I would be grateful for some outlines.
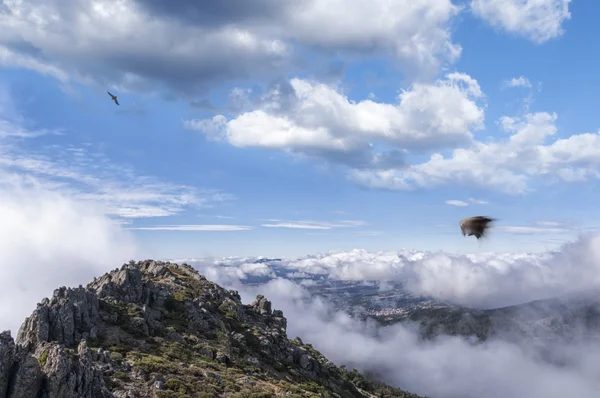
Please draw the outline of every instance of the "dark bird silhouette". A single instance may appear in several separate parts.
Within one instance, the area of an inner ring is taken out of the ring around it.
[[[488,224],[493,221],[495,221],[495,219],[483,216],[476,216],[472,217],[466,218],[460,221],[460,226],[463,236],[475,236],[479,240],[486,232],[489,227]]]
[[[119,103],[117,99],[117,96],[114,95],[107,91],[107,92],[111,97],[114,102],[118,105],[119,105]]]

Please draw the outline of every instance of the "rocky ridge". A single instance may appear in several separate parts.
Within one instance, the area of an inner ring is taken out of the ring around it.
[[[14,342],[9,332],[0,333],[0,398],[45,398],[224,397],[249,398],[272,397],[419,397],[394,388],[368,380],[355,370],[349,371],[330,362],[310,345],[298,339],[288,340],[286,330],[287,322],[281,311],[272,309],[270,301],[259,295],[253,304],[243,305],[238,292],[226,290],[207,280],[189,265],[147,260],[137,263],[131,262],[98,278],[85,287],[56,289],[51,298],[43,299],[21,327]]]

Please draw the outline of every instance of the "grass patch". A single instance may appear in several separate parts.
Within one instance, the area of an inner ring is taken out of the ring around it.
[[[43,368],[45,365],[47,361],[47,358],[49,353],[49,349],[45,349],[40,356],[38,360],[39,365]]]

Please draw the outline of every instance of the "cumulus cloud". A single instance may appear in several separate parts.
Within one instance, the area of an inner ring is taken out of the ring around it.
[[[442,336],[429,341],[422,341],[411,323],[378,328],[373,322],[362,322],[341,311],[337,311],[326,301],[311,296],[302,283],[279,278],[258,286],[241,285],[230,268],[216,264],[196,263],[199,270],[225,286],[239,290],[244,302],[251,302],[257,294],[263,294],[273,302],[273,307],[282,310],[288,319],[288,337],[299,336],[335,362],[376,374],[385,381],[409,391],[433,397],[456,398],[499,398],[507,396],[539,396],[558,398],[566,395],[591,398],[597,394],[600,351],[597,346],[584,343],[549,347],[550,351],[569,360],[561,365],[544,362],[527,342],[492,339],[482,344],[475,344],[459,337]],[[441,296],[466,304],[492,303],[494,307],[558,295],[570,289],[584,290],[592,286],[599,287],[598,270],[598,236],[591,236],[563,246],[560,251],[536,255],[507,255],[493,254],[453,256],[441,253],[368,253],[361,251],[341,252],[290,261],[284,266],[295,270],[292,279],[309,276],[315,272],[360,279],[377,279],[400,275],[410,289],[423,293],[440,292]],[[453,298],[446,294],[453,289]],[[316,284],[308,278],[308,285]]]
[[[185,127],[200,131],[211,139],[225,141],[236,147],[258,147],[318,158],[347,166],[349,179],[365,187],[396,190],[410,190],[451,185],[485,188],[512,195],[530,192],[539,179],[549,182],[579,182],[599,178],[597,167],[600,161],[600,143],[597,133],[574,134],[565,138],[553,139],[557,132],[557,113],[540,112],[501,117],[496,124],[501,134],[488,141],[475,140],[472,132],[483,128],[484,114],[483,93],[475,80],[464,74],[452,73],[432,84],[415,84],[408,90],[401,93],[397,104],[378,103],[367,99],[354,103],[334,87],[306,80],[296,79],[278,84],[255,101],[255,108],[230,119],[221,114],[209,119],[184,121]],[[427,151],[435,151],[426,162],[412,163]],[[443,154],[442,150],[454,148],[452,152]]]
[[[600,161],[600,137],[598,133],[589,133],[577,134],[547,142],[557,131],[555,124],[558,116],[553,113],[540,112],[527,114],[521,117],[502,117],[499,121],[500,128],[508,135],[507,139],[488,142],[475,142],[471,147],[455,149],[451,156],[446,157],[439,153],[433,154],[427,162],[411,165],[402,169],[370,170],[354,170],[351,174],[352,179],[362,185],[380,188],[407,190],[423,187],[443,186],[448,184],[477,186],[491,189],[508,194],[521,194],[532,190],[530,183],[531,177],[543,177],[548,181],[579,182],[600,177],[597,168]]]
[[[423,0],[416,3],[409,0],[402,0],[391,3],[385,0],[301,0],[295,1],[261,0],[250,8],[244,0],[229,1],[226,6],[211,2],[179,1],[168,6],[159,1],[65,0],[4,1],[0,19],[0,64],[29,68],[64,81],[72,79],[132,91],[154,91],[162,86],[176,92],[188,94],[194,91],[207,90],[217,82],[266,77],[288,70],[295,65],[310,65],[303,57],[310,52],[329,59],[330,54],[374,54],[390,56],[404,66],[408,73],[433,76],[442,64],[456,60],[462,49],[452,42],[449,27],[450,21],[460,10],[449,0]]]
[[[522,36],[535,43],[540,44],[561,36],[564,32],[562,24],[571,17],[568,7],[571,0],[472,0],[470,5],[473,13],[494,27],[516,35]]]
[[[257,109],[245,112],[230,120],[221,114],[205,120],[188,120],[184,124],[187,128],[201,131],[211,139],[224,140],[237,147],[259,147],[282,150],[313,156],[319,156],[356,167],[375,168],[397,167],[403,164],[403,152],[407,149],[418,150],[452,147],[471,142],[472,131],[483,128],[484,111],[480,102],[484,96],[476,80],[463,73],[451,73],[431,84],[415,83],[410,89],[400,93],[397,104],[379,103],[368,99],[357,102],[352,101],[335,87],[311,81],[296,78],[278,84],[258,99]],[[393,148],[386,152],[376,152],[373,143],[383,143]]]

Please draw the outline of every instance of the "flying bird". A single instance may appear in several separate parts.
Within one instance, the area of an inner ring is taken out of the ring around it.
[[[119,103],[117,99],[117,96],[114,95],[107,91],[107,92],[111,97],[114,102],[118,105],[119,105]]]
[[[473,217],[466,218],[460,221],[460,226],[463,236],[475,236],[478,240],[485,235],[487,229],[490,222],[495,221],[495,219],[483,216],[475,216]]]

